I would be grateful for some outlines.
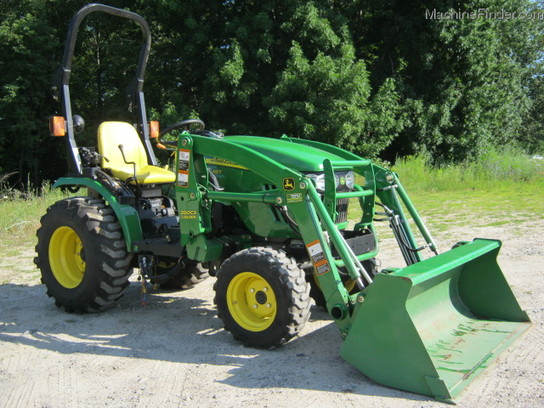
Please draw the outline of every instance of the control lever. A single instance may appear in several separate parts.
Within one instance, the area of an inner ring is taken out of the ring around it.
[[[141,195],[141,189],[138,182],[136,175],[136,163],[133,161],[127,161],[124,152],[124,148],[122,144],[119,144],[118,147],[121,152],[125,164],[132,164],[133,166],[133,170],[134,176],[131,178],[135,180],[134,181],[138,190],[140,190],[139,191]]]

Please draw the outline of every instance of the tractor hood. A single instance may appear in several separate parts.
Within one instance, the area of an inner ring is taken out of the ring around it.
[[[256,151],[286,166],[302,172],[319,172],[323,171],[323,162],[326,158],[332,161],[344,160],[336,155],[314,147],[294,143],[288,139],[281,139],[253,136],[227,136],[225,139]]]

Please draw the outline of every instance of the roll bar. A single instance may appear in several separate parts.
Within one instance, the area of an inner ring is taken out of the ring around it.
[[[156,165],[156,159],[150,143],[143,89],[145,71],[151,47],[151,35],[149,26],[143,17],[135,13],[121,9],[97,3],[93,3],[85,6],[78,11],[71,20],[66,38],[62,63],[54,76],[52,89],[54,99],[62,101],[63,115],[66,119],[67,129],[67,151],[69,168],[72,174],[82,175],[81,161],[74,135],[71,101],[69,85],[75,46],[81,22],[90,14],[96,12],[103,12],[117,17],[124,18],[134,21],[140,26],[143,37],[138,63],[135,75],[127,89],[127,95],[129,102],[128,110],[132,111],[132,105],[136,106],[138,113],[138,132],[143,141],[150,164]]]

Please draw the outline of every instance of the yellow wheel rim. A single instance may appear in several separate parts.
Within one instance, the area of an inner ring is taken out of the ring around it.
[[[76,232],[71,227],[63,226],[56,229],[52,235],[49,244],[48,253],[50,266],[54,276],[60,285],[68,289],[72,289],[78,286],[83,280],[86,264],[82,257],[83,245],[81,240]]]
[[[241,272],[232,279],[228,287],[226,296],[229,310],[236,323],[246,330],[254,332],[260,332],[265,330],[272,325],[277,313],[277,301],[273,289],[266,279],[257,274],[250,272]]]

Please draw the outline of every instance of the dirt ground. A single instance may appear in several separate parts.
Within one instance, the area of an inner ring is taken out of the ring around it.
[[[46,295],[32,260],[35,255],[30,248],[23,248],[20,255],[4,257],[0,270],[0,407],[261,407],[442,407],[446,406],[427,397],[384,387],[371,381],[343,360],[338,353],[341,340],[336,328],[325,312],[313,306],[310,320],[300,336],[279,349],[262,351],[243,347],[224,331],[213,307],[212,277],[189,290],[180,292],[153,292],[148,306],[141,307],[138,283],[134,281],[116,307],[102,314],[76,315],[63,313]],[[499,238],[503,241],[499,262],[519,301],[534,322],[532,328],[465,390],[458,402],[459,407],[544,407],[544,393],[544,224],[543,220],[508,226],[470,227],[460,232],[446,231],[438,241],[442,248],[448,248],[459,240],[469,240],[475,237]],[[383,243],[382,266],[400,266],[392,240]]]

